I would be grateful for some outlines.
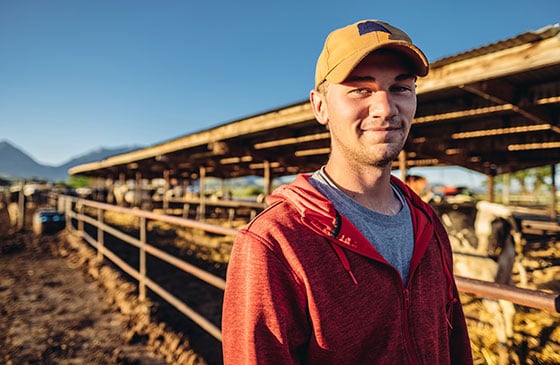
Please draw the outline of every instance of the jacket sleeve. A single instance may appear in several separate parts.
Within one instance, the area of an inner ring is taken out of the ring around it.
[[[464,314],[462,305],[454,277],[453,270],[453,255],[448,235],[440,220],[437,217],[435,212],[433,212],[434,222],[436,233],[441,241],[445,246],[447,266],[451,273],[453,297],[457,299],[452,303],[450,323],[452,328],[449,339],[450,357],[451,363],[456,364],[469,365],[473,364],[472,352],[468,330]]]
[[[453,327],[450,339],[450,356],[452,364],[460,364],[469,365],[473,364],[472,351],[467,327],[461,302],[458,299],[454,304],[452,320],[451,322]],[[453,283],[454,296],[459,299],[457,288],[455,283]]]
[[[299,364],[309,337],[309,328],[306,312],[305,295],[286,259],[277,245],[266,241],[249,231],[241,230],[234,244],[228,266],[222,316],[222,340],[224,364]]]

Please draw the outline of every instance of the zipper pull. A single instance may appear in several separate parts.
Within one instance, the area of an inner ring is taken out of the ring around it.
[[[410,300],[409,291],[408,289],[404,289],[403,293],[404,299],[404,305],[405,309],[408,309],[410,305]]]

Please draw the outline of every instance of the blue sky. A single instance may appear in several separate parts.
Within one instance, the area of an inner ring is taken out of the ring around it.
[[[560,4],[557,0],[509,1],[331,1],[290,0],[270,2],[263,1],[93,0],[0,0],[0,140],[6,140],[22,149],[40,163],[58,165],[99,147],[147,146],[245,117],[305,100],[313,84],[314,66],[326,35],[333,29],[361,19],[382,19],[405,29],[432,61],[559,22]]]

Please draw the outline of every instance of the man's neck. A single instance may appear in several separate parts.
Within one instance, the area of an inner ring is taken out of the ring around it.
[[[402,204],[393,191],[390,182],[391,170],[391,166],[381,167],[371,166],[359,169],[354,169],[342,167],[329,160],[325,168],[325,172],[328,178],[342,191],[358,203],[370,209],[381,213],[390,215],[395,214],[402,208]]]

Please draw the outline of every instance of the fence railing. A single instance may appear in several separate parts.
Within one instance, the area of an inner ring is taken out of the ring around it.
[[[147,220],[163,222],[181,227],[198,229],[209,233],[234,237],[237,233],[236,229],[214,225],[198,221],[160,214],[142,210],[125,208],[103,203],[66,196],[61,196],[58,206],[64,206],[67,224],[67,228],[74,233],[78,234],[93,247],[97,250],[98,258],[107,258],[138,282],[139,294],[139,299],[143,300],[146,296],[146,288],[151,290],[190,319],[215,338],[221,342],[221,332],[219,328],[150,278],[146,265],[146,256],[151,255],[183,271],[192,275],[221,290],[225,290],[225,280],[180,259],[162,250],[147,242]],[[456,280],[459,291],[473,294],[487,298],[507,300],[520,305],[552,312],[560,312],[560,296],[556,293],[550,293],[526,289],[456,276]],[[114,212],[123,213],[137,217],[140,221],[139,228],[139,239],[131,236],[105,223],[103,218],[105,212]],[[128,264],[124,259],[108,249],[104,244],[104,234],[108,234],[139,249],[139,266],[135,268]],[[97,238],[93,238],[84,228],[84,222],[97,228]],[[95,217],[83,213],[86,207],[94,209],[98,212]],[[77,221],[76,228],[72,225],[72,220]]]
[[[489,282],[465,277],[455,276],[456,282],[459,291],[472,294],[486,298],[511,301],[510,302],[524,306],[548,311],[560,313],[560,295],[557,293],[552,293],[528,289],[507,285]]]
[[[103,203],[63,196],[67,225],[68,229],[78,234],[93,247],[97,250],[97,254],[101,258],[105,257],[138,282],[139,299],[144,300],[146,296],[146,289],[148,288],[189,318],[212,336],[221,341],[221,332],[219,328],[150,278],[146,264],[146,256],[151,255],[221,290],[225,290],[225,280],[180,259],[154,246],[147,241],[147,221],[152,220],[166,223],[181,227],[201,230],[208,233],[226,236],[234,236],[238,233],[236,229],[219,226],[191,220],[134,209],[125,208]],[[139,239],[131,236],[105,223],[103,218],[105,212],[112,212],[123,213],[137,217],[139,221]],[[128,264],[124,259],[105,247],[104,239],[106,233],[139,249],[139,267],[135,268]],[[84,228],[84,222],[97,228],[97,238],[92,237]],[[97,210],[96,218],[83,213],[86,207]],[[78,221],[75,229],[72,223],[72,219]]]

